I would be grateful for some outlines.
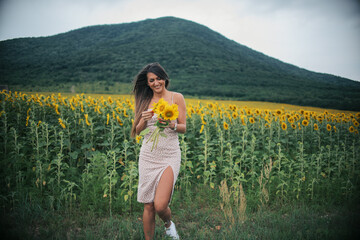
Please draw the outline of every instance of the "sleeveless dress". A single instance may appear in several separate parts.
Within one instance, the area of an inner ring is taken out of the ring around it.
[[[170,128],[165,128],[164,132],[167,136],[166,138],[159,135],[159,141],[156,148],[151,151],[153,143],[150,141],[146,143],[152,133],[156,128],[155,124],[157,120],[157,116],[155,113],[150,121],[147,122],[147,128],[150,128],[150,132],[146,135],[144,137],[140,151],[139,158],[139,179],[137,197],[137,201],[141,203],[149,203],[154,201],[155,194],[157,186],[164,171],[170,166],[173,172],[174,177],[173,186],[169,203],[171,202],[175,184],[179,173],[181,160],[181,154],[177,132]],[[174,120],[171,122],[175,122],[178,120]],[[173,95],[172,97],[172,103],[173,101]]]

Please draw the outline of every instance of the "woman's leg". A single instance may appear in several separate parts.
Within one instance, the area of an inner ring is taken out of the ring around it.
[[[145,203],[144,205],[143,220],[143,224],[145,239],[148,240],[153,239],[154,235],[155,227],[155,212],[154,203]]]
[[[156,212],[162,220],[166,223],[164,227],[169,227],[169,225],[171,217],[171,211],[169,207],[168,206],[173,188],[174,176],[172,168],[169,165],[163,173],[158,184],[155,194],[154,203],[154,207]]]

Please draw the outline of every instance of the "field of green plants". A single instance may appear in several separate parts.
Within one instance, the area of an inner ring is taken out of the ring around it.
[[[276,206],[287,206],[294,204],[339,206],[359,202],[360,144],[359,129],[360,113],[343,112],[333,113],[328,110],[318,112],[301,109],[289,111],[281,109],[250,108],[233,104],[194,101],[187,104],[187,133],[179,136],[182,153],[182,163],[172,203],[188,202],[205,192],[215,211],[222,213],[218,219],[232,227],[250,221],[251,215]],[[143,205],[136,201],[138,174],[137,164],[142,138],[130,139],[130,131],[134,115],[134,101],[126,96],[108,97],[93,97],[84,94],[64,97],[60,93],[48,95],[37,94],[29,95],[19,92],[2,91],[0,97],[1,186],[0,199],[3,215],[8,216],[27,205],[29,209],[39,208],[46,212],[63,213],[69,215],[83,213],[120,218],[141,213]],[[142,239],[140,219],[135,232],[129,232],[127,236],[118,236],[113,239]],[[211,231],[219,232],[216,238],[223,239],[225,235],[220,235],[221,223],[214,223]],[[179,232],[187,232],[180,225]],[[204,238],[213,236],[204,234]]]

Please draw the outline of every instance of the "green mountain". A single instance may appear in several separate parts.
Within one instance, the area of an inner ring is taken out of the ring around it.
[[[108,25],[91,26],[52,36],[46,37],[13,39],[0,42],[0,85],[8,85],[10,90],[55,91],[63,90],[70,91],[70,85],[78,92],[125,93],[130,91],[132,79],[145,64],[158,61],[167,71],[171,80],[171,89],[189,96],[243,100],[265,101],[350,110],[360,110],[360,82],[332,75],[312,72],[267,56],[229,39],[202,25],[187,20],[171,17],[156,18],[137,22]]]

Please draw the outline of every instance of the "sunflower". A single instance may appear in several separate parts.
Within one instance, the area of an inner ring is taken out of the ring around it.
[[[113,102],[113,101],[111,97],[109,95],[108,100],[108,101],[111,105]]]
[[[123,124],[120,118],[119,117],[118,115],[117,117],[116,117],[118,122],[120,126],[123,126]]]
[[[62,119],[60,118],[58,119],[59,123],[62,127],[63,128],[65,129],[66,128],[65,124],[64,124]]]
[[[86,122],[86,123],[89,127],[91,124],[88,120],[88,114],[84,114]]]
[[[187,114],[189,118],[192,118],[192,113],[190,109],[187,109]]]
[[[303,127],[304,126],[308,126],[309,123],[308,120],[304,119],[302,122]]]
[[[136,137],[136,142],[139,143],[141,139],[141,136],[139,135],[137,136]]]
[[[129,117],[126,112],[126,108],[124,108],[124,117],[127,117],[125,118]]]
[[[331,127],[332,128],[330,124],[327,124],[327,130],[330,131],[331,131]]]
[[[229,126],[225,121],[223,124],[224,129],[227,130],[228,130]]]
[[[336,132],[337,130],[336,126],[333,126],[334,131]]]
[[[319,129],[317,124],[315,122],[314,126],[314,130],[318,131],[317,130]]]
[[[162,97],[158,102],[153,104],[153,108],[154,114],[155,112],[158,116],[159,115],[163,112],[165,108],[168,104],[167,100],[166,102]]]
[[[271,126],[267,123],[265,123],[265,127],[268,128]]]
[[[349,129],[349,130],[352,134],[355,130],[353,126],[350,126]]]
[[[242,125],[246,126],[244,125],[246,125],[245,118],[243,115],[241,118]]]
[[[253,117],[250,117],[249,120],[250,123],[253,124],[255,123],[255,121]]]
[[[353,122],[354,126],[357,127],[359,126],[359,122],[354,119]]]
[[[28,122],[30,117],[31,116],[27,115],[26,122],[26,126],[28,126]]]
[[[204,125],[201,125],[200,134],[202,133],[204,129]]]
[[[206,114],[201,114],[201,116],[202,124],[206,125],[207,124],[205,120],[204,119],[204,115]]]
[[[322,116],[318,116],[317,119],[321,124],[323,120],[323,117]]]
[[[296,125],[293,123],[292,122],[291,127],[294,129],[296,129]]]
[[[55,106],[55,110],[58,115],[60,115],[60,112],[58,110],[58,105],[57,104],[53,105]]]
[[[284,122],[282,122],[281,125],[282,130],[284,130],[284,132],[287,128],[287,124]]]
[[[233,118],[236,119],[238,115],[237,112],[233,112],[232,115]]]
[[[269,118],[268,114],[266,117],[265,115],[265,120],[270,124],[272,122],[272,118]]]
[[[292,124],[294,123],[294,118],[293,117],[289,117],[288,119],[289,123],[293,123]]]
[[[162,112],[162,116],[164,120],[173,120],[177,119],[179,114],[178,109],[178,105],[174,104],[170,105],[167,105]]]
[[[277,116],[280,116],[282,114],[282,110],[278,109],[277,109],[275,113],[276,113]]]

